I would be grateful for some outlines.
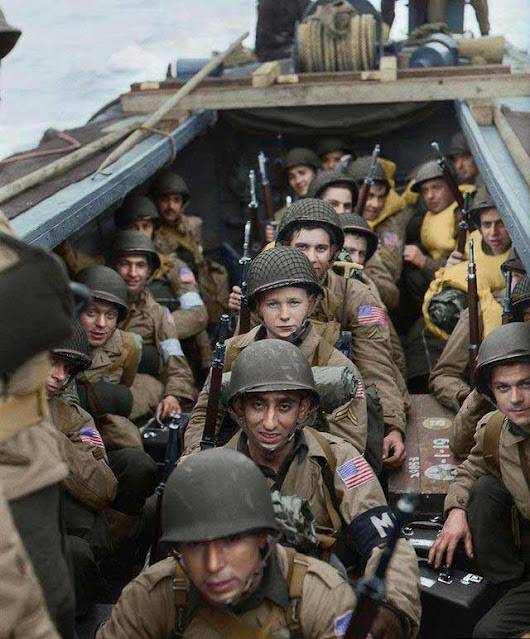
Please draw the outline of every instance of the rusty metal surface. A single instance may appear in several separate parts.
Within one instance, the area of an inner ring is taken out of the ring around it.
[[[412,395],[406,442],[407,460],[402,468],[390,474],[389,481],[390,502],[393,506],[399,497],[409,490],[415,491],[419,498],[418,511],[423,514],[437,514],[442,511],[444,498],[459,462],[448,447],[450,431],[454,414],[437,402],[435,398],[429,395]]]

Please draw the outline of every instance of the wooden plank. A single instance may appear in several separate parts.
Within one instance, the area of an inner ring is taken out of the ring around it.
[[[397,56],[384,56],[381,58],[380,65],[381,81],[384,82],[397,81]]]
[[[203,109],[239,109],[358,104],[442,101],[475,98],[522,96],[530,94],[530,74],[526,74],[440,78],[400,79],[400,81],[384,83],[369,81],[321,83],[317,84],[300,82],[292,85],[275,85],[262,89],[241,87],[237,90],[227,87],[214,88],[207,86],[200,88],[182,100],[179,107],[192,110]],[[122,96],[122,106],[126,112],[139,113],[151,111],[154,106],[162,103],[173,91],[161,90],[156,92],[148,91],[130,93]]]
[[[493,103],[491,99],[483,98],[478,98],[476,99],[468,99],[468,106],[475,120],[479,126],[491,126],[493,122]]]
[[[252,74],[252,86],[255,88],[265,88],[273,85],[281,72],[281,65],[279,61],[271,61],[261,64]]]
[[[299,75],[297,74],[286,74],[284,75],[279,75],[277,79],[277,83],[280,84],[298,84],[299,82]]]
[[[495,125],[517,167],[526,183],[530,186],[530,159],[523,146],[499,107],[493,110],[493,117]]]

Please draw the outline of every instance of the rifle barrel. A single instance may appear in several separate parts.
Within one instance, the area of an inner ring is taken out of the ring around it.
[[[364,211],[369,193],[370,186],[372,186],[374,182],[374,178],[380,153],[380,145],[376,144],[372,153],[371,163],[369,171],[362,184],[359,190],[359,194],[355,210],[358,215],[363,216]]]
[[[512,276],[512,272],[510,269],[506,269],[504,274],[505,278],[505,294],[503,302],[502,315],[502,325],[510,323],[513,319],[513,312],[511,296]]]
[[[444,156],[441,151],[439,146],[436,142],[432,142],[431,147],[434,151],[437,157],[438,164],[448,185],[452,195],[457,204],[460,209],[464,209],[464,199],[462,193],[459,189],[453,174],[448,166]]]
[[[476,363],[480,339],[479,332],[478,303],[477,275],[476,270],[476,265],[474,253],[474,241],[470,238],[469,243],[468,284],[469,324],[469,365],[471,384],[475,386],[475,377]]]

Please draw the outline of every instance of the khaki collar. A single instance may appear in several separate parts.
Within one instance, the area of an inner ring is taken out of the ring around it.
[[[526,440],[530,438],[530,432],[528,432],[522,427],[516,425],[511,422],[506,418],[503,425],[504,434],[503,441],[503,446],[510,446]]]

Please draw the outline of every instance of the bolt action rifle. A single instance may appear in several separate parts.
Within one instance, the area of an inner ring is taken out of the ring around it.
[[[276,191],[277,191],[279,198],[279,208],[283,207],[286,201],[285,185],[284,178],[283,160],[282,159],[285,153],[285,148],[282,133],[278,133],[276,138],[279,152],[279,157],[274,162],[274,171]]]
[[[413,493],[409,493],[398,501],[396,508],[396,520],[393,528],[389,534],[389,538],[381,556],[374,575],[370,577],[364,577],[359,580],[356,587],[357,595],[357,603],[351,620],[343,639],[366,639],[370,632],[381,604],[384,600],[385,594],[385,575],[403,527],[412,519],[415,508],[415,497]]]
[[[458,224],[457,249],[462,255],[465,251],[466,243],[470,226],[469,211],[471,207],[471,200],[472,196],[471,193],[465,193],[464,202],[461,212]]]
[[[250,252],[251,221],[247,221],[245,225],[243,255],[239,261],[241,268],[241,275],[240,282],[241,294],[239,318],[239,330],[240,334],[248,333],[250,329],[250,312],[248,308],[248,271],[251,263]]]
[[[469,239],[469,256],[467,280],[468,286],[469,327],[469,361],[470,379],[473,387],[475,384],[475,374],[478,350],[480,343],[478,309],[478,300],[477,281],[476,266],[474,250],[474,239]]]
[[[263,243],[263,236],[262,229],[258,213],[258,206],[259,206],[256,194],[256,176],[254,170],[250,170],[249,175],[250,201],[248,205],[249,213],[249,217],[251,221],[252,239],[252,253],[255,254],[261,250]]]
[[[223,314],[220,319],[218,338],[211,366],[210,379],[210,386],[204,427],[200,445],[203,450],[215,447],[217,415],[221,389],[226,347],[226,340],[229,323],[229,315]]]
[[[155,511],[155,519],[152,544],[150,554],[150,559],[149,564],[152,565],[160,559],[159,554],[159,542],[161,535],[161,511],[163,495],[165,489],[165,485],[170,475],[182,453],[182,439],[185,422],[181,414],[172,414],[167,426],[168,432],[168,440],[166,448],[164,467],[161,481],[157,487],[155,493],[157,496]]]
[[[274,207],[270,183],[267,172],[267,158],[263,152],[260,152],[258,156],[259,169],[261,178],[261,182],[265,212],[269,223],[274,224]]]
[[[505,279],[505,293],[503,302],[502,313],[502,325],[507,324],[513,322],[513,311],[511,295],[512,279],[512,272],[510,269],[506,269],[504,273]]]
[[[464,199],[462,193],[458,187],[454,176],[446,162],[445,158],[440,149],[438,143],[432,141],[431,147],[435,153],[438,165],[448,185],[452,195],[461,211],[464,206]]]
[[[370,188],[374,183],[374,179],[380,153],[380,145],[376,144],[373,151],[369,173],[365,178],[363,183],[361,186],[355,210],[358,215],[363,216],[364,211],[368,197]]]

